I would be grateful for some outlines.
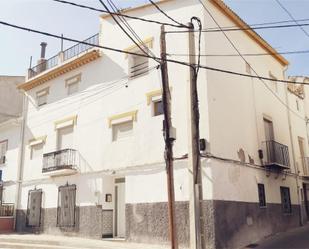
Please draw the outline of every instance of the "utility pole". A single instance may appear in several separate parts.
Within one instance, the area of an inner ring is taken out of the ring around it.
[[[190,76],[188,91],[189,106],[188,111],[189,116],[188,117],[188,162],[189,178],[190,193],[189,208],[190,230],[190,249],[205,249],[204,230],[204,226],[202,210],[202,203],[203,197],[202,188],[201,165],[200,158],[199,139],[200,141],[199,132],[199,109],[198,105],[197,82],[197,72],[194,65],[196,65],[195,58],[195,50],[194,27],[192,23],[188,23],[189,29],[188,36],[189,48],[189,52]]]
[[[162,88],[162,96],[164,115],[164,120],[163,127],[164,131],[165,149],[164,156],[166,164],[167,179],[168,197],[168,203],[169,225],[169,229],[171,245],[171,249],[178,249],[177,233],[176,228],[175,202],[174,184],[173,153],[173,142],[175,138],[172,134],[173,130],[171,118],[171,98],[169,86],[168,71],[166,57],[166,45],[165,28],[163,24],[161,27],[160,45],[161,47],[161,64]]]

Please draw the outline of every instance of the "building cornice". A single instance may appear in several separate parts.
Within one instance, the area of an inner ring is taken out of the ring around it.
[[[82,66],[95,60],[101,56],[100,50],[96,49],[95,50],[91,50],[87,52],[82,55],[62,64],[48,71],[42,73],[35,77],[30,79],[24,83],[19,85],[18,88],[27,91],[44,83],[57,77],[73,70]]]

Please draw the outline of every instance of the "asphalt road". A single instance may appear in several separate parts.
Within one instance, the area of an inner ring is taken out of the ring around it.
[[[291,231],[276,235],[258,243],[257,244],[259,245],[253,245],[250,247],[246,247],[248,248],[261,249],[309,249],[309,225],[306,225],[306,226],[292,230]]]

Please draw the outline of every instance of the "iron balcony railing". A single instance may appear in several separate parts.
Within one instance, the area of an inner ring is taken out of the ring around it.
[[[14,204],[12,203],[3,203],[1,204],[0,205],[0,217],[9,217],[14,215]]]
[[[288,168],[290,167],[290,163],[288,146],[285,145],[277,142],[273,140],[269,140],[264,142],[266,155],[265,162],[266,165],[274,165]]]
[[[42,171],[43,173],[64,169],[75,169],[77,168],[76,161],[76,157],[77,151],[73,149],[63,149],[65,150],[61,150],[48,153],[43,155],[43,166]]]
[[[34,77],[42,72],[43,72],[52,68],[55,67],[61,63],[82,53],[93,47],[92,45],[99,45],[99,34],[96,34],[92,36],[83,41],[84,42],[88,43],[90,45],[82,44],[84,43],[79,43],[52,57],[48,59],[29,69],[28,77],[30,78]]]
[[[84,52],[93,47],[92,45],[87,45],[90,44],[97,45],[99,44],[99,34],[96,34],[92,36],[83,41],[84,42],[89,44],[79,43],[71,47],[63,52],[64,60],[65,61],[69,59],[78,55],[79,54]]]

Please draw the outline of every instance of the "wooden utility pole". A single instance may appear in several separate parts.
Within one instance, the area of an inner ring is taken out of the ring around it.
[[[190,194],[189,208],[190,230],[190,249],[205,249],[204,232],[204,228],[202,210],[202,202],[203,198],[202,189],[201,164],[200,159],[199,138],[199,109],[198,105],[197,82],[197,73],[194,65],[196,65],[195,58],[195,50],[194,27],[192,23],[188,23],[189,31],[193,31],[188,33],[189,51],[190,77],[188,89],[188,101],[189,99],[188,118],[188,160],[189,178]]]
[[[164,115],[164,129],[165,151],[164,156],[166,164],[167,179],[168,195],[168,204],[169,224],[169,228],[171,245],[171,249],[178,249],[177,235],[176,226],[175,203],[174,183],[173,154],[173,142],[175,138],[171,133],[173,129],[172,125],[171,116],[171,97],[170,93],[168,75],[168,71],[166,57],[166,47],[165,28],[163,24],[161,27],[160,45],[161,47],[161,64],[162,88],[162,96]]]

